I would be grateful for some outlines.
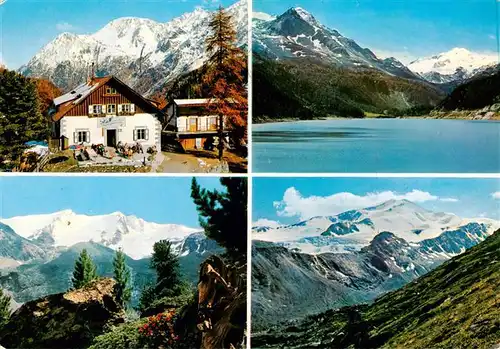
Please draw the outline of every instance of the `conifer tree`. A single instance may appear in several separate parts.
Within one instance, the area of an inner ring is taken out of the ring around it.
[[[230,256],[238,258],[246,256],[247,248],[247,182],[245,178],[237,178],[223,177],[219,180],[225,188],[224,193],[217,190],[210,191],[200,187],[195,177],[192,179],[191,196],[198,210],[200,224],[204,229],[207,236],[212,239],[218,242],[221,246],[225,247]]]
[[[151,267],[156,270],[157,278],[155,289],[155,293],[158,298],[169,296],[174,296],[181,283],[181,279],[179,269],[179,261],[172,248],[170,241],[166,240],[162,240],[155,243],[153,247],[153,252],[151,262]]]
[[[125,259],[125,255],[120,248],[116,253],[113,263],[114,271],[114,277],[117,282],[115,286],[114,293],[117,301],[123,308],[130,302],[132,293],[130,285],[130,271],[126,264]]]
[[[87,285],[92,281],[98,278],[96,267],[91,258],[88,254],[86,249],[83,249],[78,259],[75,263],[73,274],[72,283],[74,289],[78,289]]]
[[[48,121],[43,116],[40,111],[39,102],[35,83],[29,79],[13,71],[3,70],[0,73],[0,164],[7,160],[17,161],[25,148],[25,143],[31,140],[43,140],[48,137],[50,130]]]
[[[6,325],[10,317],[11,311],[10,312],[10,307],[11,297],[4,293],[2,289],[0,289],[0,329],[1,331],[2,327]]]
[[[181,278],[178,258],[173,251],[170,241],[166,240],[161,240],[154,244],[150,267],[156,271],[156,282],[145,286],[142,291],[139,302],[139,309],[142,313],[156,301],[164,297],[173,297],[178,296],[184,291],[183,287],[185,286]]]
[[[214,14],[209,24],[210,33],[206,40],[206,49],[209,55],[206,72],[203,82],[208,86],[210,102],[208,108],[218,116],[219,159],[223,158],[224,140],[223,134],[225,126],[229,128],[232,141],[237,147],[241,145],[246,137],[248,106],[246,87],[246,57],[243,51],[236,46],[236,32],[231,15],[224,10],[222,5]],[[226,125],[222,122],[225,115]]]

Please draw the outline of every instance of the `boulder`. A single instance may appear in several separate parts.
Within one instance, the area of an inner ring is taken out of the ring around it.
[[[124,322],[125,312],[116,301],[113,295],[113,290],[116,283],[113,279],[104,278],[95,281],[83,288],[45,297],[26,303],[13,313],[8,323],[0,333],[0,344],[7,348],[83,348],[89,346],[94,337],[102,334],[111,326]]]
[[[493,112],[489,112],[485,114],[484,119],[487,120],[488,120],[494,117],[495,115],[495,113]]]

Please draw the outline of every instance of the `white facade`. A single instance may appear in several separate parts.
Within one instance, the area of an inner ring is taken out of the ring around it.
[[[125,144],[132,144],[138,142],[146,146],[156,145],[158,149],[161,149],[161,122],[152,114],[144,113],[124,116],[91,117],[85,116],[65,116],[60,121],[60,134],[69,139],[69,145],[73,145],[82,144],[87,145],[96,144],[113,145],[109,143],[116,143],[121,142]]]

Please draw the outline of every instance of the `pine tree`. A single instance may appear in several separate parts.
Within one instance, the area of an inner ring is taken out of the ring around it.
[[[174,296],[181,283],[181,279],[179,269],[179,263],[178,258],[174,253],[170,241],[166,240],[162,240],[155,243],[153,247],[153,252],[151,262],[151,267],[156,270],[157,278],[155,289],[155,293],[158,298],[169,296]]]
[[[83,249],[78,259],[75,264],[72,281],[73,287],[74,289],[78,289],[87,285],[92,281],[98,278],[96,267],[91,258],[88,254],[86,249]]]
[[[116,253],[113,263],[114,271],[114,277],[117,282],[115,286],[114,293],[117,301],[121,306],[125,308],[128,303],[130,302],[131,298],[130,275],[130,271],[126,264],[125,259],[125,255],[120,248]]]
[[[155,287],[152,283],[148,285],[144,286],[141,293],[139,301],[138,309],[141,313],[147,310],[153,303],[157,298],[155,292]]]
[[[0,289],[0,329],[1,331],[2,327],[6,325],[9,320],[11,312],[10,311],[10,307],[11,297],[4,293],[2,289]]]
[[[206,49],[209,55],[206,74],[203,82],[208,85],[210,100],[209,109],[219,117],[218,137],[219,141],[219,159],[223,158],[224,140],[224,126],[229,128],[232,141],[236,147],[241,146],[246,137],[248,108],[247,94],[245,86],[246,80],[246,58],[244,52],[236,46],[236,31],[232,22],[232,17],[220,6],[218,11],[214,13],[209,25],[211,32],[206,41]],[[222,121],[226,116],[226,126]]]
[[[191,194],[199,214],[200,225],[204,228],[206,235],[210,238],[218,242],[221,246],[225,247],[229,255],[237,258],[246,256],[247,248],[247,182],[245,178],[237,178],[221,177],[220,182],[226,188],[225,192],[220,192],[217,190],[210,191],[206,189],[202,189],[195,178],[192,179]]]
[[[156,282],[152,284],[145,286],[142,291],[139,302],[139,309],[142,313],[156,301],[164,297],[174,297],[180,295],[184,290],[185,286],[181,278],[178,258],[172,249],[171,243],[167,240],[161,240],[154,244],[150,267],[156,271]]]
[[[47,119],[43,117],[40,109],[36,86],[34,82],[27,78],[13,71],[4,70],[0,72],[0,164],[7,160],[12,161],[17,161],[26,147],[25,143],[31,140],[43,140],[48,137],[50,130],[50,126]]]

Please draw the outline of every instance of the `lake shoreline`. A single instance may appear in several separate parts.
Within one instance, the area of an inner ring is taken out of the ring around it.
[[[277,118],[257,117],[257,120],[252,120],[252,124],[257,125],[277,123],[295,122],[308,121],[317,121],[340,120],[368,120],[366,119],[374,120],[403,119],[424,119],[447,120],[459,120],[482,121],[489,121],[496,122],[500,121],[500,114],[497,114],[490,118],[478,118],[474,116],[466,115],[462,115],[450,114],[445,116],[435,116],[431,115],[419,116],[400,116],[396,117],[384,116],[371,116],[359,118],[349,117],[336,117],[332,116],[326,117],[316,117],[308,119],[294,118]]]

